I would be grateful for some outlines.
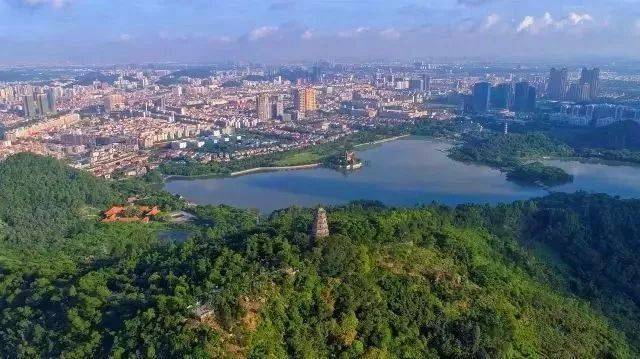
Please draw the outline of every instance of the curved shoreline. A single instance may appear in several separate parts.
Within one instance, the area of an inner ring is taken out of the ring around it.
[[[375,145],[393,141],[412,136],[411,134],[404,134],[406,135],[401,135],[383,139],[371,142],[363,143],[358,144],[353,146],[355,148],[372,145]]]
[[[294,170],[315,168],[319,167],[322,163],[314,163],[310,164],[290,166],[284,166],[262,167],[257,167],[249,169],[233,172],[228,175],[230,177],[235,177],[248,174],[260,172],[281,171]]]
[[[178,175],[165,175],[162,180],[165,182],[176,180],[190,180],[214,178],[224,178],[235,177],[254,173],[276,171],[298,170],[315,168],[320,167],[323,163],[313,163],[308,164],[289,166],[280,166],[258,167],[222,174],[207,174],[190,176]],[[408,134],[385,138],[380,140],[354,145],[354,149],[365,146],[371,146],[393,141],[413,136],[409,134]]]

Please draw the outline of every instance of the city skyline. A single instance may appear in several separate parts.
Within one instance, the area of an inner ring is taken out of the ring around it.
[[[364,60],[368,59],[401,60],[426,57],[530,58],[631,57],[640,50],[640,11],[633,10],[638,0],[594,1],[539,1],[535,3],[501,0],[449,0],[384,2],[379,0],[329,1],[290,0],[225,2],[196,0],[138,1],[132,4],[124,1],[44,0],[0,0],[0,38],[10,50],[0,53],[0,65],[43,64],[83,64],[145,62],[261,61],[268,62],[299,61],[313,59]]]

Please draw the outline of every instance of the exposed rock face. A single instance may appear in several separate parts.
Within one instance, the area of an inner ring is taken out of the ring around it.
[[[312,229],[312,234],[316,240],[329,236],[329,229],[327,221],[327,216],[326,211],[322,208],[318,208],[315,217]]]

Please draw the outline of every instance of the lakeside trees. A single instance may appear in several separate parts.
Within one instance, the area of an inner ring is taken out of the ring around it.
[[[552,186],[559,185],[573,181],[573,176],[568,174],[563,170],[559,168],[551,166],[547,166],[539,162],[530,163],[519,165],[507,172],[507,179],[516,182],[526,184],[540,184],[546,186]]]
[[[573,155],[573,148],[554,140],[541,133],[528,133],[526,134],[492,134],[481,137],[468,137],[463,145],[451,149],[450,157],[458,161],[478,163],[491,166],[507,172],[507,179],[528,184],[555,185],[570,182],[574,179],[562,169],[550,166],[546,166],[539,162],[525,163],[531,159],[537,160],[541,158],[550,156],[567,157]]]

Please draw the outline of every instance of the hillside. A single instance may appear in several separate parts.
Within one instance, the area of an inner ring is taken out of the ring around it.
[[[550,138],[542,133],[537,133],[519,134],[511,133],[509,134],[492,134],[481,137],[469,137],[462,146],[453,148],[451,152],[451,157],[455,160],[485,164],[499,168],[505,168],[514,167],[520,164],[524,160],[531,158],[539,158],[545,156],[569,156],[573,154],[573,150],[569,147],[562,143]]]
[[[568,194],[557,193],[537,200],[517,202],[496,207],[482,206],[463,206],[458,209],[458,215],[473,226],[483,226],[498,236],[515,238],[523,245],[545,260],[555,271],[554,279],[562,282],[557,284],[568,292],[589,301],[593,307],[606,314],[617,328],[625,332],[635,348],[640,348],[640,282],[637,275],[640,271],[640,260],[636,257],[640,247],[640,219],[636,214],[640,212],[640,200],[623,200],[605,195],[593,195],[584,193]]]
[[[0,357],[325,357],[364,358],[509,357],[632,357],[626,338],[583,300],[571,298],[567,292],[552,289],[559,274],[527,254],[508,230],[498,231],[491,207],[488,211],[433,207],[418,209],[388,209],[374,203],[356,203],[328,210],[331,237],[316,241],[309,236],[313,215],[311,210],[294,208],[281,211],[257,223],[255,213],[226,207],[199,206],[190,210],[198,217],[193,224],[95,224],[72,232],[63,226],[54,232],[66,240],[49,243],[50,251],[38,252],[38,261],[24,255],[23,247],[31,245],[13,235],[0,241],[4,250],[0,254]],[[109,195],[122,196],[118,190],[136,188],[89,178],[54,161],[28,155],[15,157],[0,167],[4,192],[31,204],[18,206],[37,214],[41,199],[52,213],[65,213],[65,219],[83,221],[83,212],[61,210],[106,203]],[[158,241],[158,230],[187,230],[191,237],[183,244]],[[69,264],[62,270],[49,269],[62,258]],[[22,229],[28,241],[44,239],[41,235],[29,236],[29,227]],[[62,254],[55,248],[68,248],[75,243],[81,244]],[[597,285],[618,285],[607,279]],[[66,252],[84,251],[86,255],[76,256]],[[34,180],[24,177],[35,170]]]
[[[568,131],[558,130],[554,131],[552,135],[578,149],[583,149],[592,148],[614,150],[620,150],[624,149],[637,151],[640,150],[640,124],[633,121],[623,121],[602,127]]]
[[[0,224],[0,228],[4,228],[0,233],[0,237],[5,236],[7,241],[34,244],[52,243],[62,239],[82,218],[83,210],[93,207],[103,208],[109,204],[123,200],[107,182],[99,180],[88,174],[74,170],[53,159],[23,153],[11,157],[0,164]]]

